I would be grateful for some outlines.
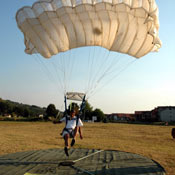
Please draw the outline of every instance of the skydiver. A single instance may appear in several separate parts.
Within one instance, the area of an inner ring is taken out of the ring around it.
[[[66,115],[68,116],[66,117],[64,117],[57,122],[58,121],[53,121],[54,124],[59,123],[65,122],[66,124],[66,125],[61,134],[64,139],[65,142],[65,146],[64,150],[66,155],[69,156],[68,150],[69,148],[69,138],[72,138],[71,144],[70,145],[71,147],[74,146],[76,137],[79,131],[80,137],[80,139],[83,139],[82,131],[81,126],[82,128],[83,124],[80,118],[77,118],[78,113],[77,108],[75,105],[71,105],[71,108],[69,105],[69,109]]]

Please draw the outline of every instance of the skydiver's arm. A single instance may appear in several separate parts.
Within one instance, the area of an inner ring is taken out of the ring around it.
[[[65,121],[65,117],[64,117],[58,121],[54,120],[53,123],[54,124],[59,124]]]
[[[62,121],[58,121],[54,120],[53,123],[54,124],[58,124],[62,123]]]
[[[83,139],[82,130],[80,126],[79,129],[80,139]]]

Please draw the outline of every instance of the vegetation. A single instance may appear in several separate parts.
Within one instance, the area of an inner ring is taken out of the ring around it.
[[[54,104],[49,104],[47,108],[43,108],[33,105],[29,105],[11,101],[9,100],[4,100],[0,98],[0,116],[6,116],[6,118],[2,117],[0,117],[0,120],[9,120],[9,121],[13,120],[20,121],[34,121],[41,120],[42,118],[46,121],[49,120],[50,117],[56,118],[58,113],[59,113],[59,110],[57,110]],[[97,118],[97,122],[102,122],[106,121],[106,118],[104,114],[101,109],[97,109],[93,110],[93,108],[86,100],[86,104],[85,109],[83,115],[83,120],[92,120],[92,116],[96,116]],[[62,114],[61,112],[59,117],[63,115]],[[41,118],[39,118],[39,116],[44,116]],[[7,117],[10,115],[10,118]]]
[[[54,104],[49,104],[46,110],[46,115],[44,117],[45,120],[48,120],[49,117],[54,117],[55,119],[59,111],[57,110]]]
[[[97,118],[97,122],[104,121],[106,117],[105,116],[103,112],[101,112],[103,111],[99,109],[95,109],[92,113],[92,116],[96,116]]]
[[[86,101],[84,111],[84,120],[92,120],[92,114],[93,108],[88,101]]]
[[[95,116],[97,117],[97,122],[104,122],[106,120],[106,116],[104,114],[102,110],[97,108],[98,109],[93,110],[93,107],[88,103],[90,102],[86,101],[86,104],[84,112],[84,119],[87,120],[92,120],[92,117]]]
[[[29,105],[16,102],[15,102],[8,100],[4,100],[0,98],[0,116],[11,116],[12,118],[16,118],[21,119],[22,117],[25,118],[35,118],[40,116],[38,115],[44,115],[46,109],[44,108],[39,107],[34,105]]]

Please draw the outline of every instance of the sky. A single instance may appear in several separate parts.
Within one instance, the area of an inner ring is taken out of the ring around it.
[[[100,108],[105,113],[133,113],[136,111],[147,110],[151,110],[158,106],[175,106],[175,46],[174,42],[175,40],[175,36],[174,32],[175,28],[174,13],[175,1],[156,0],[156,2],[159,8],[159,19],[160,23],[159,36],[162,42],[162,46],[159,52],[150,53],[132,64],[118,76],[107,84],[106,86],[102,88],[87,101],[95,108]],[[0,98],[15,101],[21,103],[35,105],[42,107],[47,107],[51,102],[59,109],[64,110],[64,103],[63,95],[49,79],[50,78],[46,74],[47,71],[43,71],[43,65],[38,64],[37,58],[26,54],[24,51],[23,35],[18,28],[16,22],[15,15],[18,9],[26,5],[31,5],[35,0],[6,0],[1,2],[0,11],[0,92]],[[77,87],[83,84],[80,80],[76,81]]]

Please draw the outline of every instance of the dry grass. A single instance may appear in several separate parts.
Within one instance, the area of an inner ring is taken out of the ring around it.
[[[172,126],[152,126],[148,125],[120,124],[89,123],[85,123],[83,130],[84,138],[83,140],[78,139],[76,143],[76,148],[84,148],[107,149],[118,150],[140,154],[147,157],[153,159],[161,164],[165,169],[168,175],[175,175],[175,140],[173,140],[171,136],[171,132]],[[47,123],[41,122],[34,123],[24,122],[0,122],[0,155],[5,154],[24,151],[30,150],[34,150],[54,148],[61,148],[65,145],[60,135],[60,133],[63,127],[63,124],[59,125],[54,125],[48,122]]]

